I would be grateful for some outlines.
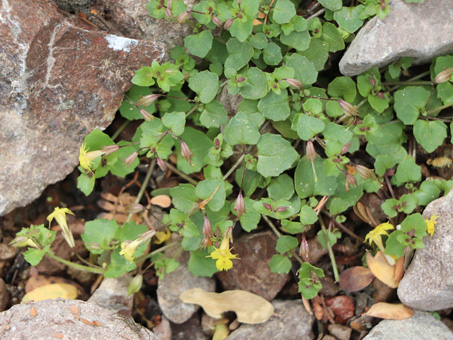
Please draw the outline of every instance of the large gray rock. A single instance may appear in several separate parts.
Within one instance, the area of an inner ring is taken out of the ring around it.
[[[45,187],[62,179],[78,164],[78,150],[85,136],[95,128],[103,129],[109,125],[121,103],[124,94],[131,86],[130,81],[136,69],[155,60],[161,60],[165,54],[165,46],[151,41],[142,41],[116,36],[87,25],[80,27],[73,25],[82,21],[74,16],[67,17],[50,1],[23,0],[19,1],[2,1],[0,5],[0,86],[0,215],[4,215],[16,207],[24,206],[39,196]]]
[[[398,289],[398,296],[403,304],[416,309],[429,311],[445,309],[453,307],[453,191],[446,196],[438,199],[430,203],[426,208],[423,214],[424,218],[428,219],[433,215],[438,216],[435,232],[432,239],[428,236],[424,238],[425,248],[417,250],[413,260],[400,283]]]
[[[315,339],[312,330],[312,325],[314,321],[314,316],[308,313],[305,309],[300,300],[292,300],[284,301],[275,299],[272,303],[275,309],[275,313],[267,322],[260,324],[243,324],[228,336],[226,340],[258,340],[267,339],[290,340],[300,339],[301,340],[310,340]]]
[[[194,277],[189,271],[187,264],[184,262],[174,271],[166,275],[161,279],[159,280],[157,292],[158,302],[161,309],[166,318],[167,318],[174,323],[181,324],[190,319],[191,317],[200,307],[199,305],[184,303],[179,298],[180,294],[190,288],[200,288],[206,291],[212,292],[215,291],[215,282],[212,278],[202,277]]]
[[[420,312],[415,312],[414,316],[408,319],[402,320],[384,320],[374,327],[364,339],[365,340],[424,340],[428,339],[445,340],[453,340],[453,333],[442,322],[435,318],[430,313]]]
[[[132,318],[122,316],[91,303],[75,300],[56,299],[16,305],[7,311],[0,313],[0,339],[5,340],[46,340],[50,339],[79,340],[105,340],[118,339],[141,340],[157,340],[156,336],[149,330],[135,323]]]
[[[348,76],[353,76],[361,73],[374,66],[383,67],[402,57],[413,57],[415,64],[425,63],[437,56],[453,53],[453,0],[427,0],[423,3],[407,3],[403,0],[392,0],[390,4],[391,8],[388,16],[382,20],[377,17],[373,18],[361,29],[341,60],[339,65],[341,73]]]
[[[270,301],[278,294],[285,284],[287,280],[288,274],[283,274],[271,273],[269,265],[272,257],[275,253],[276,238],[270,231],[258,233],[246,234],[235,240],[232,245],[233,249],[232,253],[238,255],[239,260],[233,260],[233,268],[227,271],[223,271],[216,274],[218,279],[221,281],[224,290],[233,290],[238,289],[248,291],[258,295]]]

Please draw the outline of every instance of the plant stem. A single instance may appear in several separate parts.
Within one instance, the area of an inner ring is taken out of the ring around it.
[[[111,139],[114,141],[119,135],[127,126],[130,122],[129,120],[126,120],[115,132],[112,136]]]
[[[448,104],[444,105],[432,110],[426,112],[426,116],[427,115],[433,114],[449,107],[453,106],[453,103]]]
[[[145,178],[144,182],[143,182],[138,194],[135,200],[135,203],[139,203],[145,191],[150,179],[156,163],[156,159],[154,157],[149,165],[148,170],[148,171]],[[130,221],[133,215],[133,213],[130,213],[127,218],[126,223]]]
[[[324,224],[324,222],[320,215],[319,219],[321,226],[326,242],[328,249],[329,256],[331,261],[335,282],[339,282],[339,276],[338,269],[337,267],[335,258],[332,247],[329,241],[327,230]]]
[[[55,255],[50,252],[49,251],[46,255],[66,265],[75,269],[81,270],[98,274],[103,274],[106,270],[103,268],[90,267],[88,266],[82,265],[65,260]]]
[[[165,164],[168,168],[179,176],[195,186],[199,183],[198,182],[187,175],[178,170],[178,169],[171,164],[167,162],[164,161]]]
[[[169,249],[178,245],[182,242],[178,241],[177,241],[164,246],[145,255],[143,255],[133,260],[137,263],[140,262],[152,257],[154,255],[163,252],[168,249]]]
[[[227,181],[226,180],[236,169],[241,163],[245,157],[246,154],[244,152],[239,159],[236,162],[224,176],[223,179],[223,181]]]
[[[387,86],[397,85],[402,86],[417,86],[432,85],[432,82],[430,81],[396,81],[392,82],[383,82],[382,85]]]
[[[430,71],[426,71],[422,73],[407,80],[407,83],[408,82],[415,81],[424,77],[430,74]],[[389,89],[389,92],[392,92],[400,87],[401,85],[397,85]],[[402,85],[404,85],[405,82],[404,81]],[[430,84],[431,85],[432,85],[431,81]]]

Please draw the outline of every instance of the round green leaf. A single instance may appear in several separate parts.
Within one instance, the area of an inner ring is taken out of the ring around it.
[[[278,0],[272,12],[272,17],[274,22],[278,24],[282,24],[289,23],[292,18],[296,15],[296,10],[294,4],[294,3],[289,0]]]
[[[265,117],[274,121],[280,121],[284,120],[289,117],[290,113],[290,107],[289,107],[287,90],[285,89],[278,94],[273,91],[271,91],[263,98],[259,101],[258,106],[259,111],[262,112]]]
[[[357,91],[356,90],[356,85],[354,81],[349,77],[336,77],[328,86],[328,94],[333,97],[339,97],[344,98],[347,102],[352,103],[356,96]]]
[[[188,49],[190,53],[198,57],[203,58],[207,55],[210,50],[212,46],[213,38],[212,34],[210,30],[204,30],[198,34],[188,35],[184,40],[184,47]]]
[[[444,141],[447,136],[447,128],[446,124],[440,121],[427,121],[418,119],[414,125],[414,135],[418,143],[422,145],[425,150],[430,153],[436,150]]]
[[[230,121],[225,128],[224,136],[227,143],[231,145],[244,144],[255,145],[260,138],[260,134],[257,126],[246,114],[242,112],[238,112]]]
[[[279,135],[276,135],[267,133],[261,137],[257,145],[258,151],[257,171],[265,177],[277,176],[286,170],[292,167],[294,162],[296,161],[299,155],[292,147],[290,143]]]
[[[197,93],[202,103],[208,103],[212,101],[215,97],[219,88],[219,78],[217,74],[211,72],[206,70],[198,73],[189,80],[189,86],[193,91]]]

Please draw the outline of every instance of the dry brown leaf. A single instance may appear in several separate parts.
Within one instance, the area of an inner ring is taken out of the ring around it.
[[[128,217],[125,207],[130,204],[135,202],[136,197],[131,195],[128,193],[121,193],[118,197],[110,193],[101,193],[101,198],[103,199],[97,201],[98,206],[107,211],[107,213],[100,214],[103,218],[111,220],[115,220],[117,223],[122,224],[126,222]],[[134,213],[132,220],[138,223],[140,223],[138,216]]]
[[[366,315],[380,318],[384,319],[399,320],[403,320],[412,317],[414,313],[413,309],[402,304],[392,304],[383,302],[379,302],[371,306],[371,308],[364,314]]]
[[[404,270],[405,256],[399,257],[395,265],[395,269],[394,280],[399,283],[401,280],[404,274]]]
[[[77,287],[70,284],[64,283],[54,283],[56,284],[51,284],[40,287],[35,289],[24,296],[22,302],[31,301],[29,300],[37,301],[41,301],[47,299],[54,299],[59,297],[66,299],[75,299],[78,295],[77,291]]]
[[[150,200],[151,204],[161,206],[159,207],[166,208],[170,207],[172,202],[170,197],[166,195],[159,195],[154,197]]]
[[[270,302],[255,294],[241,290],[232,290],[219,293],[207,292],[199,288],[193,288],[187,290],[180,295],[180,299],[186,303],[191,303],[200,305],[208,315],[214,318],[221,318],[223,313],[229,311],[234,311],[236,314],[239,322],[250,324],[255,324],[267,321],[274,312],[274,308]]]
[[[374,278],[374,276],[370,269],[360,266],[356,266],[347,269],[341,273],[340,278],[340,289],[347,292],[355,292],[365,288],[371,283]]]
[[[395,281],[395,266],[391,266],[387,261],[383,253],[378,251],[374,257],[368,252],[366,256],[366,260],[368,267],[375,276],[384,283],[390,287],[394,288],[398,288],[399,281]]]

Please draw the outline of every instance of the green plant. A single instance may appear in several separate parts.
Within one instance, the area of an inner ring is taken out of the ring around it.
[[[122,116],[129,120],[144,119],[131,141],[114,142],[115,138],[96,130],[86,137],[81,152],[81,163],[78,187],[87,195],[93,190],[96,179],[109,173],[122,177],[134,171],[138,164],[152,162],[135,205],[128,207],[141,214],[148,213],[139,203],[155,165],[164,170],[170,168],[185,181],[169,190],[173,205],[162,221],[173,232],[181,235],[181,248],[190,252],[189,269],[197,276],[211,276],[218,270],[228,270],[237,260],[228,245],[233,225],[247,232],[255,231],[262,219],[279,237],[275,254],[270,264],[272,272],[285,273],[290,271],[293,259],[300,261],[299,288],[305,298],[315,297],[321,287],[318,279],[324,276],[323,271],[307,262],[307,247],[299,244],[302,234],[310,228],[319,228],[318,239],[328,249],[336,281],[338,276],[332,247],[346,232],[363,241],[344,226],[345,214],[364,194],[383,191],[388,197],[382,208],[392,223],[385,248],[386,254],[401,257],[411,249],[423,247],[421,240],[426,234],[426,224],[419,212],[421,208],[453,187],[453,181],[422,180],[421,168],[413,157],[416,143],[430,153],[446,142],[448,128],[440,114],[453,104],[453,87],[450,69],[453,65],[453,56],[437,57],[429,70],[403,82],[399,80],[412,64],[410,58],[404,58],[381,71],[375,67],[353,79],[342,76],[331,79],[325,69],[329,53],[341,51],[368,17],[376,15],[383,17],[390,11],[387,1],[365,0],[355,7],[342,6],[342,0],[318,0],[325,10],[311,16],[301,8],[299,0],[253,0],[201,1],[190,9],[181,1],[151,0],[147,7],[153,18],[188,23],[193,27],[193,34],[185,38],[184,48],[176,47],[171,54],[173,61],[160,64],[156,61],[136,72],[132,87],[120,109]],[[82,238],[95,261],[85,268],[112,277],[136,269],[136,263],[150,258],[162,274],[175,269],[176,263],[160,254],[168,245],[146,256],[143,251],[153,235],[145,227],[129,222],[120,227],[116,222],[99,219],[87,223]],[[55,257],[49,250],[55,234],[42,226],[32,227],[18,234],[15,245],[30,245],[25,258],[34,265],[46,254]],[[243,97],[234,116],[226,110],[222,101],[222,95]],[[176,155],[176,167],[169,161],[170,155]],[[204,180],[189,175],[202,172]],[[395,194],[393,188],[399,187],[404,194]],[[385,231],[377,234],[376,245]],[[192,56],[203,58],[198,64]],[[401,229],[393,229],[400,222]]]

